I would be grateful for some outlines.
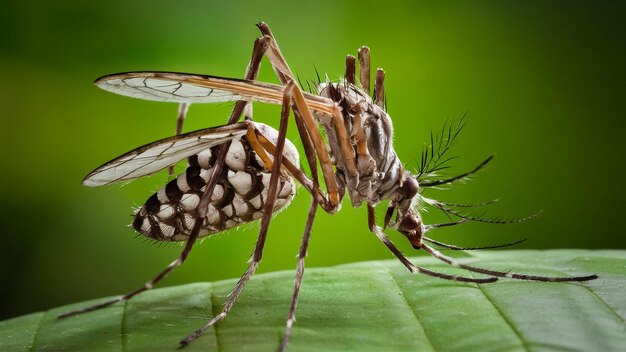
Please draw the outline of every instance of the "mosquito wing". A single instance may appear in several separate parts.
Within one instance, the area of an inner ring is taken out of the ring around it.
[[[152,174],[174,164],[183,159],[214,146],[245,135],[248,127],[247,123],[243,122],[229,125],[204,129],[163,139],[140,147],[110,161],[99,167],[86,176],[82,183],[87,186],[100,186],[133,179]]]
[[[164,102],[189,103],[203,103],[224,102],[242,100],[278,104],[282,104],[283,87],[279,85],[254,81],[184,73],[160,72],[129,72],[109,75],[96,79],[95,84],[99,87],[113,93],[140,99]],[[331,100],[313,94],[305,93],[305,99],[312,110],[326,114],[332,115],[333,104]]]

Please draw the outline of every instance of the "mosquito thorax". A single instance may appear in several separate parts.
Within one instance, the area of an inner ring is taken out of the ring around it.
[[[344,158],[342,158],[337,136],[334,130],[331,117],[317,113],[315,115],[325,128],[333,162],[338,170],[337,177],[346,185],[353,207],[358,207],[365,201],[371,204],[376,204],[385,199],[390,199],[402,182],[403,174],[403,167],[397,156],[393,147],[393,128],[390,116],[386,113],[384,109],[373,102],[372,98],[359,87],[345,82],[336,83],[332,82],[324,82],[317,86],[318,94],[332,100],[339,106],[351,144],[356,145],[357,128],[361,128],[364,134],[368,152],[368,161],[364,163],[357,159],[358,177],[354,178],[348,177]],[[356,125],[360,120],[360,126]]]
[[[208,211],[200,231],[200,236],[208,236],[261,218],[269,185],[270,171],[254,151],[245,137],[238,140],[232,140],[222,172],[213,191]],[[141,208],[136,212],[132,227],[141,234],[159,241],[182,241],[188,238],[198,216],[197,207],[207,182],[211,176],[219,147],[213,147],[188,158],[188,166],[186,170],[151,196]],[[272,212],[278,212],[286,208],[295,195],[296,185],[292,178],[284,173],[280,175],[279,191]],[[291,141],[286,140],[284,154],[295,166],[300,164],[297,150]],[[275,144],[279,133],[274,128],[256,122],[254,126]]]

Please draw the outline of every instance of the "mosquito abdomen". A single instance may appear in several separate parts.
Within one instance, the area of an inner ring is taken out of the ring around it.
[[[246,138],[239,140],[233,140],[229,149],[225,164],[213,192],[206,217],[202,219],[203,223],[199,236],[208,236],[261,218],[269,185],[270,173],[251,147]],[[205,186],[212,174],[218,146],[204,151],[189,158],[187,169],[150,197],[135,215],[132,227],[141,234],[159,241],[184,241],[188,238],[198,216],[197,208]],[[290,177],[281,173],[277,198],[272,212],[277,212],[285,208],[291,201],[295,193],[295,181]]]

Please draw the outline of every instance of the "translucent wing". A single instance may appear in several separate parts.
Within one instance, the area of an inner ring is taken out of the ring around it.
[[[130,72],[105,76],[96,80],[94,84],[103,89],[118,94],[135,98],[154,101],[184,103],[205,103],[235,101],[239,100],[256,101],[275,104],[282,104],[283,86],[261,82],[192,74],[165,72]],[[305,97],[310,108],[320,113],[332,114],[333,104],[331,100],[312,94],[305,93]]]
[[[87,186],[99,186],[133,179],[152,174],[174,164],[183,159],[226,141],[238,138],[246,134],[248,124],[242,121],[241,123],[199,130],[164,139],[142,146],[108,162],[98,168],[85,177],[83,184]]]

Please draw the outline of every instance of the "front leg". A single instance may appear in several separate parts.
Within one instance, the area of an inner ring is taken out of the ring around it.
[[[370,231],[374,233],[378,238],[398,259],[411,273],[418,273],[442,279],[462,282],[481,283],[489,283],[497,281],[498,277],[474,278],[447,274],[438,272],[422,267],[413,264],[393,243],[386,235],[383,231],[375,222],[375,218],[374,207],[368,204],[368,224]]]

